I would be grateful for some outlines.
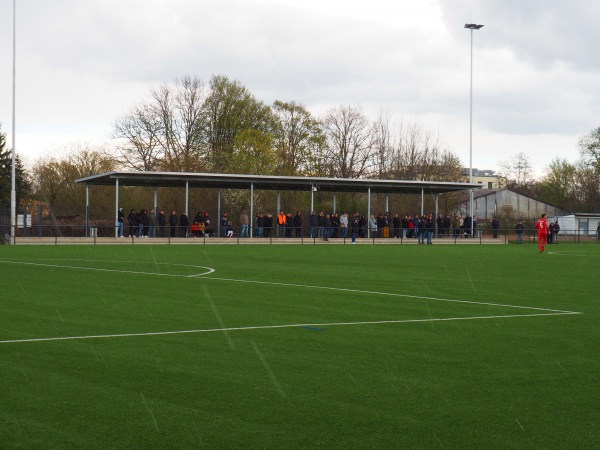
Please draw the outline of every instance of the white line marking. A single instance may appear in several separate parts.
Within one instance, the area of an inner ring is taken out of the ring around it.
[[[157,332],[131,333],[101,335],[73,336],[42,338],[19,339],[9,340],[1,340],[0,344],[55,341],[111,338],[134,337],[187,334],[257,330],[290,328],[305,327],[321,327],[369,325],[394,324],[407,323],[436,322],[468,320],[476,320],[551,316],[564,315],[572,315],[583,314],[578,312],[549,312],[547,313],[521,314],[505,315],[481,316],[437,318],[394,320],[370,321],[344,322],[319,323],[290,324],[255,326],[219,328],[169,331]]]
[[[346,288],[329,287],[325,286],[296,284],[279,282],[235,279],[215,277],[206,277],[205,280],[215,280],[236,282],[245,283],[251,283],[292,287],[300,287],[304,288],[330,290],[355,293],[376,295],[398,297],[410,298],[435,301],[459,303],[510,308],[531,310],[552,312],[566,314],[579,314],[578,312],[545,308],[538,307],[504,304],[488,302],[482,302],[463,300],[421,296],[406,294],[383,292],[362,290]]]
[[[488,302],[482,302],[463,300],[411,295],[406,294],[382,292],[323,286],[298,284],[255,280],[247,280],[205,276],[216,272],[216,270],[210,267],[181,264],[159,263],[157,264],[166,265],[191,267],[207,269],[207,272],[199,274],[184,275],[178,274],[168,274],[151,272],[131,271],[114,269],[92,268],[76,266],[69,266],[9,260],[0,260],[0,263],[8,263],[46,267],[52,267],[106,272],[112,272],[145,275],[153,275],[183,278],[199,278],[211,280],[245,283],[263,284],[268,285],[294,287],[313,289],[318,289],[376,295],[419,299],[424,300],[448,302],[460,303],[478,305],[542,311],[566,313],[576,313],[574,312],[554,309],[526,306],[503,304]],[[101,262],[114,262],[116,261],[97,260],[72,259],[76,261]],[[70,259],[64,259],[65,262]]]
[[[29,262],[4,260],[0,260],[0,263],[5,263],[43,267],[60,268],[105,272],[109,272],[129,274],[146,275],[152,275],[184,278],[205,276],[215,272],[215,269],[209,267],[179,264],[158,263],[162,265],[190,267],[208,270],[204,273],[187,275],[177,274],[171,274],[152,272],[133,271],[116,269],[110,269],[89,267],[73,266],[69,266],[56,264],[52,264]],[[99,262],[97,261],[93,261],[89,260],[89,262]]]

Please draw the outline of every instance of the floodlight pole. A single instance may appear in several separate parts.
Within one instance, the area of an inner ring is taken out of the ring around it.
[[[12,100],[12,145],[11,156],[12,160],[11,203],[11,243],[14,245],[16,241],[16,219],[17,215],[16,206],[17,208],[16,199],[16,162],[15,139],[15,132],[16,128],[15,123],[15,109],[16,63],[16,0],[13,0],[13,61]]]
[[[472,161],[472,134],[473,112],[473,30],[478,30],[485,25],[469,24],[465,24],[464,28],[471,30],[471,44],[470,67],[470,137],[469,160],[469,183],[472,183],[473,164]],[[473,212],[474,193],[473,188],[470,188],[469,193],[469,212],[471,223],[470,233],[472,238],[474,236],[473,223]]]

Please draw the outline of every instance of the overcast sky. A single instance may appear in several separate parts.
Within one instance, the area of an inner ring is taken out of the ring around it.
[[[101,142],[110,139],[114,120],[149,97],[149,89],[189,74],[207,82],[214,75],[225,75],[246,85],[258,99],[270,104],[275,100],[300,102],[319,118],[330,108],[345,104],[359,105],[373,120],[383,111],[399,120],[414,122],[434,134],[469,166],[470,31],[463,28],[467,22],[486,25],[473,33],[474,50],[473,167],[497,170],[500,163],[524,151],[539,176],[554,157],[579,160],[577,138],[600,125],[600,59],[598,55],[600,2],[565,0],[370,0],[217,0],[17,0],[16,150],[28,164],[74,142]],[[0,2],[0,121],[10,146],[12,133],[12,0]]]

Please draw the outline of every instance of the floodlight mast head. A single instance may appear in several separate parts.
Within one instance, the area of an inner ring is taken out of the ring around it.
[[[473,30],[477,30],[483,27],[485,25],[471,24],[465,24],[464,28],[470,29]]]

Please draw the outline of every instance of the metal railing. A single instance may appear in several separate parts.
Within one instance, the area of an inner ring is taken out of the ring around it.
[[[30,227],[17,226],[12,234],[15,244],[24,243],[84,243],[88,244],[105,243],[198,243],[225,242],[240,243],[244,242],[265,243],[318,243],[325,240],[326,232],[328,241],[343,243],[351,243],[352,229],[330,228],[318,227],[313,230],[303,228],[279,227],[268,228],[248,227],[217,227],[213,229],[193,231],[191,227],[135,227],[131,229],[127,226],[123,228],[123,236],[119,237],[119,226],[88,225],[58,225],[34,225]],[[459,229],[439,230],[434,231],[428,230],[398,229],[361,229],[355,238],[358,242],[407,244],[423,242],[452,243],[490,243],[497,242],[507,244],[536,244],[538,235],[536,229],[524,229],[520,238],[514,229],[502,229],[494,230],[485,228],[477,229],[472,233],[468,230]],[[553,236],[549,243],[600,243],[598,233],[581,230],[562,230]],[[4,226],[3,243],[11,243],[10,226]]]

